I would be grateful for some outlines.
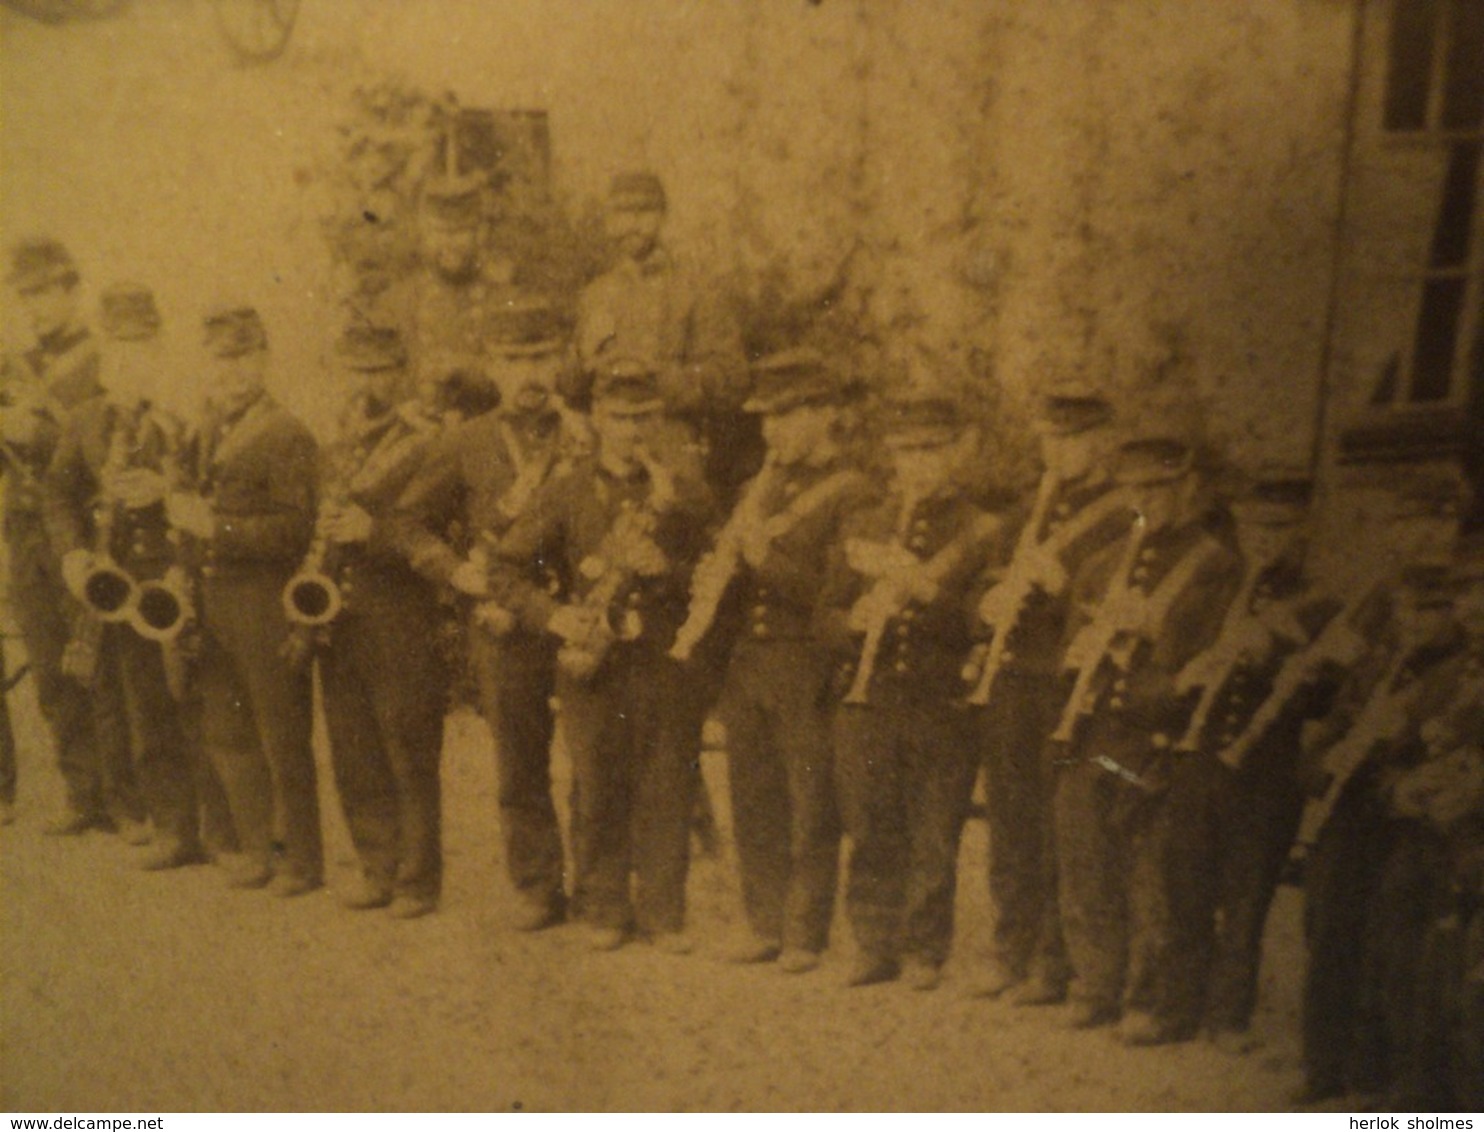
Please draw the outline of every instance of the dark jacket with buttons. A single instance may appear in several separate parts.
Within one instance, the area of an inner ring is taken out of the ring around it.
[[[805,640],[814,638],[816,609],[831,563],[843,518],[859,509],[873,493],[861,472],[833,463],[826,466],[791,468],[762,503],[760,513],[770,519],[786,515],[790,507],[799,506],[796,518],[783,520],[788,527],[776,535],[760,565],[739,562],[737,596],[741,612],[739,642],[755,644],[778,640]]]
[[[110,544],[106,549],[95,546],[101,478],[119,428],[133,434],[123,467],[171,474],[171,462],[183,441],[182,425],[174,417],[154,407],[125,408],[102,394],[80,405],[65,428],[42,488],[48,534],[59,556],[79,549],[106,550],[124,570],[140,580],[159,577],[175,557],[163,500],[138,509],[117,508],[113,515]]]
[[[1308,640],[1313,640],[1339,611],[1341,602],[1312,593],[1306,581],[1289,562],[1279,562],[1265,568],[1255,585],[1246,615],[1259,619],[1265,607],[1281,603],[1291,608],[1294,625],[1305,633],[1305,639],[1296,641],[1285,635],[1271,634],[1266,650],[1258,656],[1244,656],[1226,673],[1200,735],[1196,737],[1196,749],[1212,756],[1220,753],[1241,737],[1272,694],[1280,672]],[[1272,723],[1269,734],[1288,748],[1276,753],[1291,765],[1295,761],[1297,730],[1303,721],[1324,714],[1334,694],[1336,680],[1317,677],[1295,692]]]
[[[581,603],[616,562],[608,536],[622,514],[654,514],[650,537],[665,557],[665,568],[658,576],[630,578],[607,611],[612,621],[631,611],[638,615],[642,631],[634,643],[667,651],[686,612],[690,574],[700,553],[711,516],[711,494],[699,477],[691,472],[676,472],[674,497],[658,512],[651,507],[653,482],[644,470],[622,479],[601,466],[596,457],[584,457],[545,483],[499,541],[492,579],[493,597],[531,631],[544,632],[555,610],[565,602]],[[553,576],[553,585],[543,585],[538,579],[545,572]]]
[[[1037,545],[1056,545],[1058,559],[1069,581],[1088,559],[1127,533],[1134,517],[1131,508],[1121,503],[1128,498],[1107,478],[1090,478],[1058,486],[1036,536]],[[1059,674],[1069,615],[1068,594],[1052,595],[1038,588],[1026,599],[1006,647],[1001,675],[1032,674],[1039,676],[1055,676]],[[1017,547],[1022,533],[1007,540],[1009,546]],[[1002,573],[1014,572],[1013,556]],[[1030,521],[1027,513],[1016,526]]]
[[[95,340],[86,328],[73,328],[44,340],[15,363],[18,376],[7,376],[5,414],[25,413],[31,416],[24,442],[6,442],[0,466],[6,476],[5,506],[7,532],[16,537],[25,525],[21,517],[39,520],[43,510],[42,485],[70,413],[102,392],[98,379],[100,361]]]
[[[904,516],[902,498],[896,493],[860,509],[843,522],[820,607],[819,631],[840,662],[836,691],[847,689],[862,658],[863,635],[848,625],[850,609],[870,588],[873,582],[851,567],[845,549],[849,539],[901,545],[923,563],[936,561],[944,566],[935,599],[928,603],[909,602],[887,623],[868,691],[870,702],[923,698],[951,702],[964,696],[963,666],[973,642],[977,598],[982,591],[983,569],[1001,535],[1000,521],[955,489],[949,488],[922,499]]]
[[[264,393],[235,420],[209,419],[198,438],[190,465],[196,472],[196,488],[212,500],[217,521],[214,535],[201,550],[203,578],[264,569],[286,574],[298,569],[309,549],[316,519],[318,463],[316,442],[305,426]]]
[[[561,435],[554,422],[546,429],[515,429],[498,413],[488,413],[444,431],[428,445],[419,467],[412,474],[385,521],[385,538],[423,577],[446,586],[472,546],[484,538],[496,543],[528,500],[517,500],[510,494],[519,473],[510,446],[512,441],[522,447],[521,458],[543,463],[555,471]]]
[[[1148,636],[1135,644],[1127,670],[1117,670],[1105,660],[1095,711],[1120,713],[1131,724],[1172,741],[1180,736],[1194,706],[1194,695],[1175,692],[1176,677],[1186,664],[1214,643],[1222,627],[1226,611],[1242,583],[1242,561],[1238,552],[1206,518],[1167,526],[1144,536],[1125,580],[1134,592],[1158,601],[1171,596],[1167,614]],[[1090,558],[1073,581],[1074,618],[1069,628],[1071,635],[1100,614],[1111,592],[1116,592],[1122,580],[1114,577],[1127,549],[1127,536]],[[1183,564],[1191,554],[1198,556],[1193,574],[1173,595],[1162,587],[1167,578],[1178,582]]]
[[[371,535],[364,543],[335,547],[330,560],[347,611],[354,610],[357,588],[364,583],[400,588],[422,586],[395,538],[391,512],[438,433],[439,422],[411,404],[379,412],[360,396],[353,398],[342,418],[340,436],[327,453],[321,492],[326,499],[339,494],[372,516]]]

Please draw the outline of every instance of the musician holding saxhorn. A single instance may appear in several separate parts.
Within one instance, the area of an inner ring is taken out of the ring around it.
[[[975,598],[1003,524],[975,503],[958,473],[968,429],[955,398],[930,390],[911,390],[887,402],[885,427],[893,474],[885,500],[861,508],[843,521],[840,542],[820,603],[822,631],[835,648],[855,661],[841,672],[837,690],[849,685],[834,713],[833,732],[841,810],[851,843],[845,904],[859,954],[847,980],[852,987],[901,978],[910,988],[925,991],[936,987],[951,944],[958,849],[977,770],[974,718],[961,708],[961,668],[971,645],[970,630]]]
[[[1016,1006],[1048,1005],[1064,1001],[1069,974],[1057,902],[1052,805],[1056,772],[1045,746],[1068,692],[1060,670],[1069,607],[1067,582],[1085,560],[1128,532],[1133,516],[1127,496],[1113,481],[1107,461],[1116,445],[1112,405],[1102,393],[1086,383],[1068,380],[1049,387],[1036,428],[1045,470],[1027,512],[1010,526],[1019,528],[1009,559],[979,604],[979,622],[991,639],[964,673],[970,680],[969,704],[983,706],[980,743],[987,786],[988,884],[996,915],[990,956],[974,974],[972,992],[983,998],[1007,994]]]
[[[849,464],[836,434],[845,388],[818,352],[798,347],[767,356],[753,365],[753,391],[743,407],[760,417],[768,453],[762,471],[742,488],[741,498],[693,576],[689,615],[677,638],[676,653],[688,659],[705,646],[722,609],[740,608],[740,624],[723,679],[719,713],[726,726],[730,792],[747,933],[730,947],[729,959],[743,963],[779,961],[780,970],[797,974],[815,968],[827,943],[837,884],[840,835],[828,718],[829,654],[815,638],[813,619],[841,519],[870,493],[865,477]]]
[[[690,817],[697,784],[698,741],[685,670],[669,655],[710,513],[711,501],[697,461],[681,466],[682,451],[663,464],[649,443],[663,406],[652,365],[622,358],[597,374],[592,421],[598,449],[547,479],[498,543],[491,595],[529,631],[547,634],[558,642],[556,679],[564,735],[574,772],[574,892],[592,950],[616,950],[636,931],[667,952],[680,953],[691,947],[684,929]],[[538,579],[541,563],[553,564],[558,577],[554,591]]]
[[[137,284],[122,284],[102,293],[100,323],[106,345],[102,375],[107,392],[81,405],[68,422],[44,485],[48,529],[62,557],[63,573],[75,597],[86,606],[93,605],[99,592],[127,593],[126,608],[90,610],[94,633],[91,688],[98,728],[106,748],[121,743],[153,829],[154,845],[140,863],[146,869],[168,869],[205,860],[198,831],[193,762],[178,702],[172,694],[159,642],[142,637],[130,621],[142,585],[161,582],[177,563],[166,512],[167,468],[182,444],[182,424],[149,399],[160,379],[159,317],[151,291]]]
[[[197,663],[202,743],[226,796],[243,860],[228,876],[232,888],[269,890],[285,898],[307,893],[323,884],[323,854],[311,733],[311,673],[287,664],[279,652],[291,629],[281,601],[284,588],[307,555],[316,519],[317,445],[306,427],[267,393],[268,339],[258,311],[247,304],[229,303],[211,309],[204,319],[204,347],[213,364],[208,374],[208,412],[190,459],[191,482],[166,497],[169,521],[200,547],[200,653]],[[282,854],[275,854],[275,836],[282,838]]]
[[[1149,435],[1123,443],[1114,460],[1115,479],[1130,490],[1137,519],[1127,536],[1087,560],[1070,583],[1075,612],[1066,655],[1078,678],[1054,736],[1065,748],[1054,807],[1063,929],[1074,972],[1072,1028],[1087,1028],[1119,1022],[1119,1039],[1130,1045],[1148,1045],[1191,1037],[1190,1022],[1179,1014],[1170,989],[1183,985],[1199,956],[1176,953],[1166,942],[1169,915],[1165,856],[1174,824],[1187,818],[1165,803],[1174,778],[1196,765],[1176,759],[1172,748],[1191,712],[1190,696],[1176,691],[1176,674],[1213,642],[1241,579],[1242,560],[1214,515],[1190,445],[1171,435]]]
[[[357,324],[345,329],[336,344],[337,363],[354,383],[335,443],[326,450],[327,480],[322,486],[318,536],[326,545],[316,581],[304,584],[334,588],[334,599],[306,604],[335,611],[328,622],[290,611],[290,619],[318,626],[326,641],[318,653],[325,716],[334,775],[346,823],[361,866],[361,877],[341,901],[354,911],[386,907],[393,918],[414,919],[436,910],[442,880],[440,765],[448,680],[434,629],[442,615],[434,586],[416,572],[388,535],[387,516],[441,428],[436,382],[424,383],[420,397],[401,402],[407,358],[400,334],[393,328]]]

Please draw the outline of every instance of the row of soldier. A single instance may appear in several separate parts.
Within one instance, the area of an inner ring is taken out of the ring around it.
[[[38,331],[21,384],[44,393],[7,411],[7,521],[13,595],[72,803],[53,832],[154,827],[146,866],[162,869],[216,856],[235,862],[230,883],[295,896],[322,884],[323,865],[310,739],[310,662],[318,663],[335,781],[363,874],[346,904],[415,918],[436,908],[441,880],[439,765],[449,674],[433,630],[456,597],[482,713],[496,739],[501,835],[522,931],[578,918],[599,950],[640,935],[671,952],[686,952],[685,887],[702,726],[713,711],[723,723],[747,932],[731,958],[799,974],[815,968],[829,941],[843,833],[849,838],[844,904],[859,953],[848,981],[936,987],[951,942],[960,834],[981,765],[986,777],[994,938],[972,990],[1028,1006],[1070,1002],[1070,1026],[1113,1025],[1128,1044],[1153,1044],[1208,1033],[1232,1050],[1248,1045],[1266,913],[1303,817],[1329,816],[1310,862],[1313,960],[1305,1019],[1312,1094],[1391,1083],[1425,1092],[1444,1070],[1375,1053],[1378,1026],[1397,1049],[1469,1050],[1421,999],[1409,957],[1454,949],[1478,966],[1479,686],[1481,559],[1463,551],[1450,563],[1407,561],[1335,595],[1305,571],[1309,484],[1300,475],[1261,475],[1235,500],[1218,500],[1182,437],[1127,434],[1106,399],[1087,387],[1047,391],[1039,436],[1046,474],[1025,506],[996,504],[973,478],[960,402],[927,389],[905,390],[874,407],[888,475],[865,471],[851,433],[858,395],[814,352],[788,349],[736,371],[687,341],[669,294],[643,295],[662,193],[645,177],[615,184],[619,234],[639,232],[624,263],[590,287],[579,309],[575,367],[546,305],[513,299],[482,325],[499,395],[461,369],[400,402],[408,354],[394,329],[353,325],[336,350],[356,389],[328,451],[266,393],[267,334],[250,305],[213,310],[203,326],[212,364],[206,417],[184,430],[130,388],[129,365],[104,366],[72,310],[79,277],[66,251],[48,240],[18,247],[10,276]],[[160,327],[149,292],[126,286],[104,294],[105,357],[120,360]],[[1421,877],[1435,901],[1371,959],[1350,932],[1396,921],[1389,899]],[[575,782],[569,879],[549,774],[557,711]],[[1458,502],[1438,493],[1397,499],[1394,541]],[[740,470],[738,419],[761,421],[762,465]],[[145,617],[145,595],[178,603],[177,616]]]

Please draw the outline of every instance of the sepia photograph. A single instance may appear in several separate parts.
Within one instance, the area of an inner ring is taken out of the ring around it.
[[[1463,1114],[1409,1127],[1470,1129],[1484,1096],[1484,0],[0,0],[0,677],[0,1109],[10,1114],[692,1112]]]

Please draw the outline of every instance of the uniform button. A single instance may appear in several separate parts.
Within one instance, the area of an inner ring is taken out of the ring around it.
[[[1149,570],[1143,567],[1137,567],[1132,570],[1130,577],[1133,581],[1143,581],[1148,579],[1150,575]]]
[[[765,616],[767,612],[767,606],[760,604],[753,606],[751,613],[756,618],[761,618]]]
[[[910,548],[914,550],[923,550],[926,546],[926,539],[920,535],[915,535],[909,541]]]
[[[642,598],[638,592],[631,592],[628,596],[627,603],[630,608],[636,608],[640,605]]]
[[[898,674],[905,673],[909,670],[909,665],[906,659],[900,659],[894,664],[894,669]]]
[[[203,567],[201,572],[204,578],[211,578],[215,576],[217,572],[215,566],[208,565]]]
[[[1109,707],[1113,709],[1120,709],[1124,706],[1125,702],[1122,696],[1115,695],[1109,699]]]
[[[141,538],[135,540],[132,544],[132,553],[141,556],[145,554],[147,549],[145,541]]]
[[[898,622],[895,631],[898,637],[903,638],[907,637],[911,631],[911,626],[905,623]]]
[[[1128,685],[1127,679],[1120,677],[1115,680],[1112,686],[1115,692],[1123,692],[1127,691]]]
[[[761,623],[753,625],[752,631],[753,635],[758,638],[766,638],[771,634],[768,625]]]
[[[1156,556],[1156,551],[1152,548],[1146,547],[1141,549],[1137,557],[1140,562],[1151,562]]]
[[[1065,517],[1070,514],[1071,508],[1069,503],[1061,502],[1054,507],[1054,515]]]

